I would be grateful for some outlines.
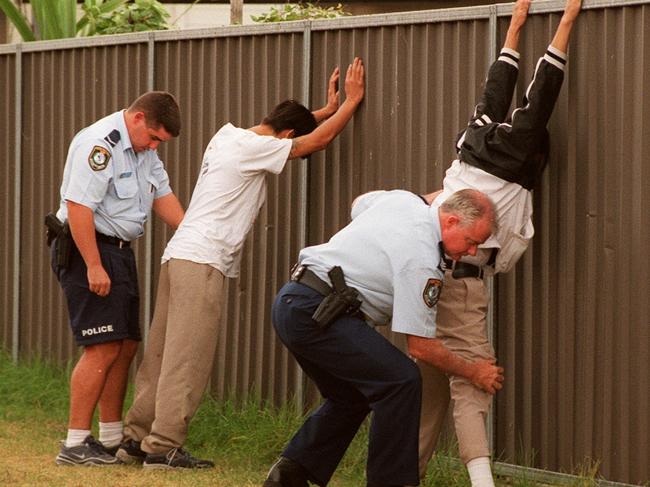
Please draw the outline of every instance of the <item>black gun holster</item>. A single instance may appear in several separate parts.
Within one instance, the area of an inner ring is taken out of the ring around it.
[[[333,286],[333,291],[323,299],[312,316],[313,321],[321,328],[326,328],[338,318],[345,314],[354,314],[360,309],[361,302],[358,298],[358,291],[345,283],[344,275],[341,267],[335,265],[328,273]]]
[[[55,248],[55,259],[57,267],[62,268],[67,268],[69,264],[70,255],[73,243],[73,241],[67,220],[64,224],[53,213],[49,213],[45,218],[47,244],[49,248],[54,242]]]

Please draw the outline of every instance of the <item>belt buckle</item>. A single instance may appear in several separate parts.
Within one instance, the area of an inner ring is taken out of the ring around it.
[[[296,263],[292,268],[290,272],[291,272],[290,280],[298,282],[301,278],[304,273],[305,269],[306,271],[307,266]]]
[[[125,245],[126,244],[124,240],[119,239],[119,243],[118,245],[121,250]]]

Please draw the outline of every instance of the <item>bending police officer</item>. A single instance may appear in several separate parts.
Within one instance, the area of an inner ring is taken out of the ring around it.
[[[415,363],[367,323],[384,324],[391,320],[392,331],[407,335],[409,354],[449,372],[467,378],[490,394],[501,388],[502,370],[491,361],[468,362],[449,352],[435,336],[436,305],[442,284],[440,244],[454,259],[474,253],[495,229],[495,212],[492,202],[482,193],[473,190],[459,191],[441,205],[429,205],[413,193],[398,190],[373,192],[360,196],[353,204],[351,222],[324,244],[303,249],[290,281],[280,290],[273,305],[273,324],[279,336],[305,372],[316,384],[325,400],[300,428],[269,473],[264,487],[307,487],[309,481],[325,487],[366,415],[373,411],[368,448],[367,481],[369,487],[417,485],[419,481],[417,459],[421,390],[420,373]],[[349,305],[355,293],[359,303],[342,310],[339,316],[320,322],[322,307],[343,292]],[[336,274],[338,266],[342,269],[344,285]]]

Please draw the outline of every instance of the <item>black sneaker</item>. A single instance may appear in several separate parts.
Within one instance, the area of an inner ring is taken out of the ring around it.
[[[57,465],[83,465],[87,466],[94,465],[98,466],[119,464],[120,462],[115,456],[108,454],[101,443],[94,439],[93,435],[88,435],[84,440],[82,444],[74,447],[67,447],[63,444],[60,451],[55,460]]]
[[[263,487],[309,487],[306,470],[298,463],[286,457],[281,457],[271,468],[263,485]]]
[[[148,454],[141,449],[141,442],[130,439],[127,439],[122,442],[115,454],[118,459],[125,464],[142,464]]]
[[[116,456],[116,453],[119,448],[120,445],[119,444],[113,447],[108,447],[104,445],[104,444],[100,442],[100,443],[102,446],[102,447],[106,453],[112,456]]]
[[[158,454],[147,454],[143,464],[143,468],[154,469],[165,469],[186,468],[193,469],[212,468],[216,465],[210,460],[199,459],[194,457],[188,452],[180,448],[174,448],[166,453]]]

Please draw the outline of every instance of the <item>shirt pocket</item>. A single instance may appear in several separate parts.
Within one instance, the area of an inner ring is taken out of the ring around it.
[[[501,247],[497,255],[495,265],[495,272],[507,272],[513,268],[519,259],[528,247],[533,233],[526,228],[525,234],[531,236],[525,236],[519,233],[512,231],[508,231],[505,240],[501,243]],[[526,226],[532,225],[529,221]]]
[[[122,178],[115,181],[115,189],[117,198],[121,200],[129,199],[133,198],[137,195],[138,189],[137,180],[133,177],[126,178]]]

